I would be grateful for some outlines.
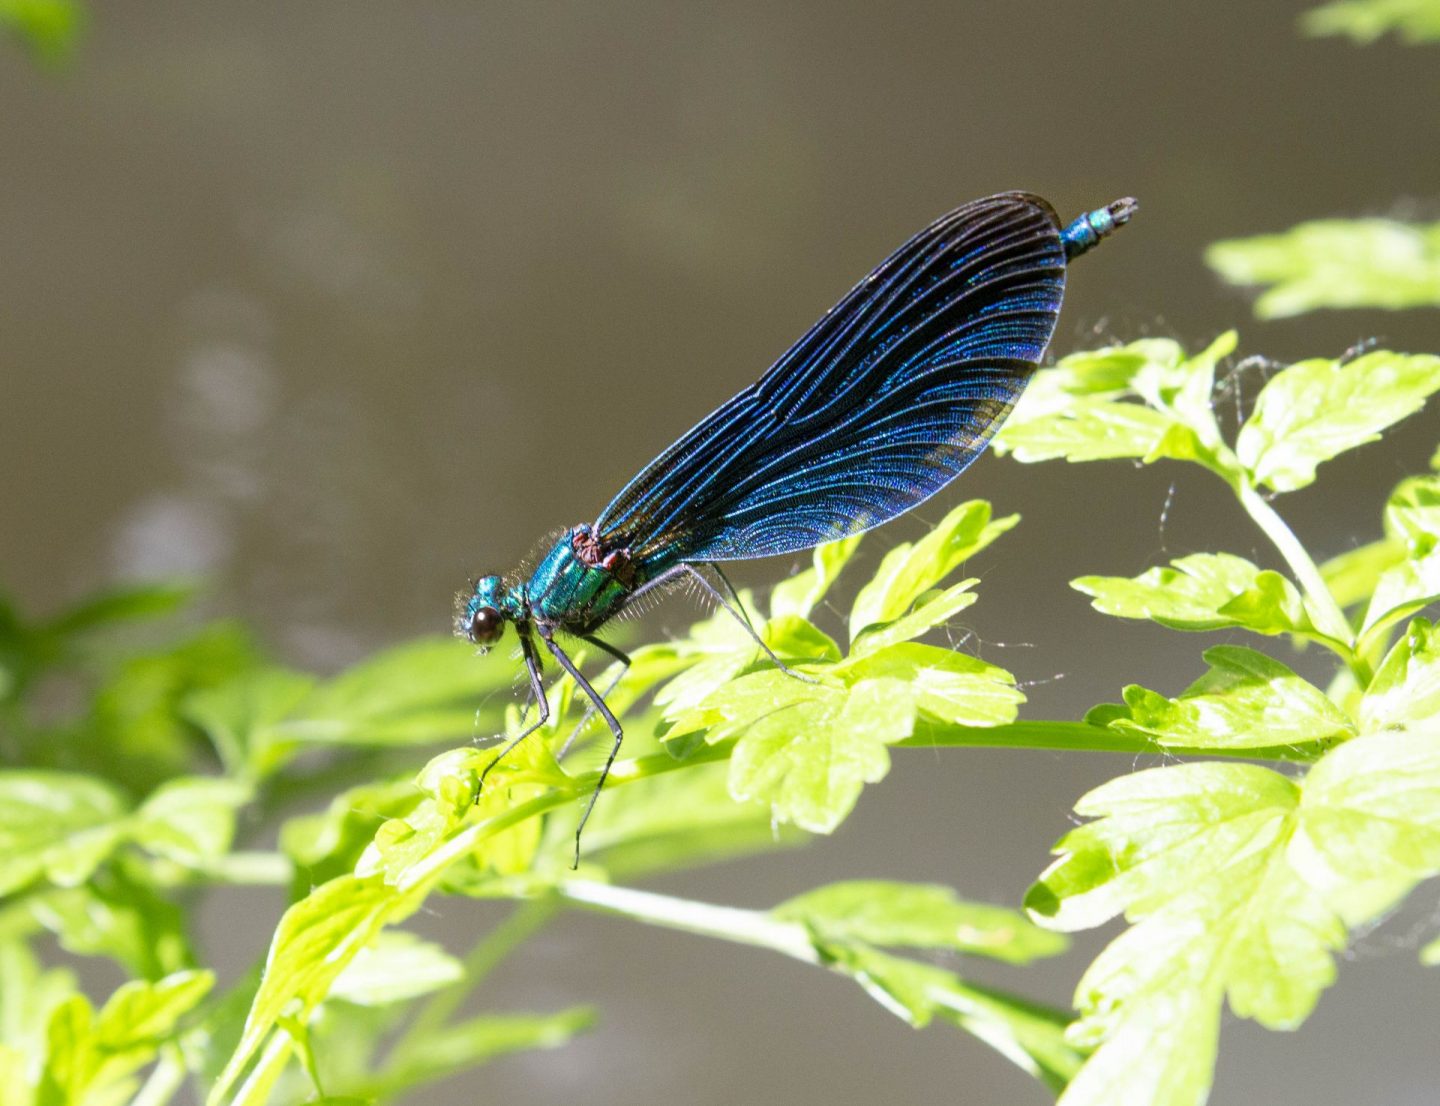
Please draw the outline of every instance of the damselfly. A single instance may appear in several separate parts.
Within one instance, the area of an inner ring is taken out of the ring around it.
[[[561,633],[588,643],[628,667],[629,657],[595,635],[611,619],[641,596],[688,577],[730,611],[775,664],[785,667],[751,625],[717,562],[790,554],[876,527],[931,497],[980,455],[1018,398],[1046,351],[1061,305],[1068,264],[1133,217],[1137,204],[1127,197],[1063,226],[1051,206],[1038,196],[1014,192],[975,201],[946,214],[904,244],[821,318],[760,380],[717,409],[645,467],[592,522],[568,529],[527,577],[486,575],[460,597],[456,631],[477,646],[493,646],[514,623],[539,719],[505,745],[480,776],[550,717],[542,678],[542,647],[568,673],[613,733],[613,746],[577,828],[575,848],[623,739],[622,725],[559,642]],[[701,568],[714,572],[729,593],[725,595]]]

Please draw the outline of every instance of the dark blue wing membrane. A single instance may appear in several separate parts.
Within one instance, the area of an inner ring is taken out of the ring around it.
[[[629,546],[634,556],[658,566],[684,560],[746,559],[794,552],[872,528],[921,503],[961,472],[986,447],[1041,359],[1055,326],[1063,295],[1066,259],[1057,216],[1044,199],[1012,192],[974,202],[947,214],[906,243],[836,305],[757,382],[712,413],[638,474],[603,512],[593,530],[609,546]]]

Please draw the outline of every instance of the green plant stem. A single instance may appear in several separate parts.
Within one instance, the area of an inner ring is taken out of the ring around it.
[[[1111,752],[1130,756],[1153,755],[1222,757],[1307,763],[1316,759],[1330,746],[1325,742],[1243,748],[1214,748],[1206,746],[1162,745],[1142,735],[1079,722],[1041,721],[1021,721],[993,727],[971,727],[921,720],[911,736],[894,744],[898,748],[933,748],[938,747],[1027,749],[1060,751]]]
[[[1239,749],[1225,749],[1196,746],[1162,746],[1147,738],[1084,723],[1043,721],[1014,723],[991,727],[970,727],[922,722],[914,735],[895,744],[899,747],[1023,748],[1062,751],[1107,751],[1126,755],[1217,756],[1280,761],[1312,761],[1325,750],[1324,742]],[[400,892],[408,892],[428,881],[438,879],[450,865],[467,855],[478,843],[528,819],[550,812],[591,791],[599,779],[598,771],[575,777],[570,787],[548,793],[466,827],[418,863],[407,869],[396,885]],[[616,761],[606,783],[606,789],[700,764],[728,759],[734,744],[729,742],[701,748],[682,761],[663,753]]]
[[[1242,506],[1281,554],[1311,604],[1321,632],[1346,646],[1342,655],[1362,688],[1368,686],[1373,675],[1367,662],[1355,652],[1355,637],[1353,629],[1323,578],[1317,566],[1295,534],[1264,497],[1250,484],[1242,482],[1235,486],[1236,493]]]
[[[183,1056],[177,1046],[170,1044],[162,1049],[159,1061],[131,1102],[129,1106],[167,1106],[182,1085],[186,1072]]]
[[[576,878],[562,882],[558,887],[559,894],[568,901],[593,910],[631,918],[659,926],[774,951],[805,963],[820,964],[821,960],[805,927],[801,923],[780,921],[765,912],[716,905]]]
[[[403,1067],[418,1043],[442,1029],[469,996],[499,963],[550,920],[559,911],[559,903],[552,896],[523,903],[473,947],[463,960],[464,974],[461,980],[435,994],[417,1014],[390,1050],[385,1066],[386,1071]]]
[[[917,1025],[915,1010],[882,986],[876,986],[867,971],[850,966],[842,955],[833,959],[820,954],[806,925],[777,919],[767,912],[716,905],[587,880],[573,879],[562,882],[556,890],[565,900],[583,908],[680,931],[773,951],[806,964],[822,966],[854,980],[886,1010],[912,1025]],[[1080,1064],[1076,1056],[1071,1069],[1057,1078],[1041,1070],[1024,1048],[1015,1049],[1011,1040],[1017,1018],[1041,1023],[1057,1034],[1067,1015],[998,989],[973,986],[954,976],[931,1001],[950,1010],[958,1024],[1032,1076],[1039,1078],[1057,1090]]]

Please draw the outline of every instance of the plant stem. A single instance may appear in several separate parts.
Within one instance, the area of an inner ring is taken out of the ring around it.
[[[806,963],[819,964],[820,959],[805,927],[801,923],[780,921],[761,911],[721,906],[597,882],[579,879],[563,881],[558,888],[559,894],[569,901],[594,910],[635,919],[655,925],[774,951]]]
[[[1253,520],[1271,541],[1283,557],[1309,601],[1321,632],[1346,646],[1345,659],[1363,689],[1367,686],[1372,675],[1368,663],[1354,652],[1355,638],[1353,629],[1306,549],[1283,519],[1257,490],[1246,482],[1238,482],[1234,487],[1241,504]]]
[[[912,736],[896,743],[897,747],[1023,748],[1062,751],[1106,751],[1127,755],[1218,756],[1281,761],[1312,761],[1328,747],[1324,742],[1250,748],[1225,749],[1196,746],[1162,746],[1146,736],[1117,731],[1085,723],[1041,721],[1014,723],[990,727],[971,727],[943,724],[921,724]],[[570,803],[579,795],[588,794],[598,781],[598,771],[574,778],[569,788],[544,794],[482,821],[470,824],[418,863],[407,869],[396,888],[405,893],[436,877],[486,839],[512,826]],[[614,762],[606,784],[607,789],[701,764],[728,759],[734,742],[702,747],[683,762],[663,752]]]
[[[183,1058],[177,1046],[170,1044],[162,1049],[159,1061],[139,1091],[131,1102],[131,1106],[166,1106],[172,1099],[184,1080],[186,1070]]]
[[[1216,748],[1201,746],[1162,745],[1144,734],[1112,729],[1083,722],[1022,721],[991,727],[977,727],[921,721],[911,736],[896,743],[894,747],[921,748],[945,747],[1030,749],[1064,751],[1111,752],[1133,756],[1146,755],[1236,757],[1245,759],[1306,762],[1316,760],[1329,746],[1328,742],[1319,741],[1300,744],[1239,748]]]

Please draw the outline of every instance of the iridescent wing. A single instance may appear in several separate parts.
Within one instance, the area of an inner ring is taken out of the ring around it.
[[[798,551],[877,526],[926,500],[967,467],[989,442],[1041,360],[1056,323],[1064,288],[1066,253],[1057,216],[1048,203],[1032,194],[1006,193],[970,203],[944,216],[902,246],[823,317],[760,380],[717,409],[640,472],[603,512],[592,530],[605,545],[630,547],[634,558],[655,564],[762,557]]]

